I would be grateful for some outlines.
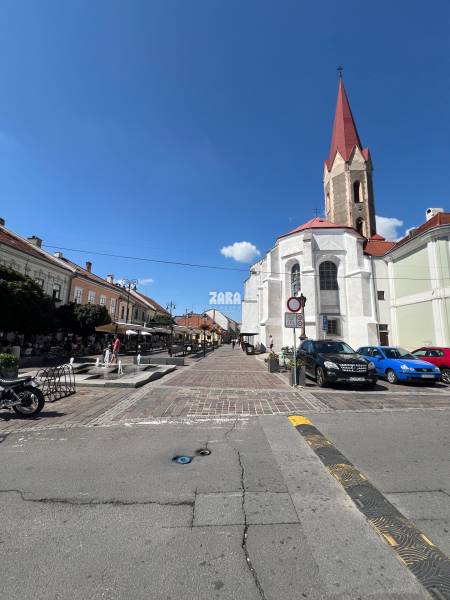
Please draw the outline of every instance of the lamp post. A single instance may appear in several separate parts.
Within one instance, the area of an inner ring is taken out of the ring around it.
[[[205,358],[206,354],[206,331],[208,326],[207,325],[207,316],[206,314],[207,313],[203,314],[203,338],[204,336],[203,343],[203,355]]]
[[[302,292],[299,298],[301,307],[300,311],[303,317],[302,322],[300,339],[302,340],[306,339],[305,330],[305,305],[307,300],[305,296],[304,296]]]
[[[172,356],[173,336],[173,328],[172,311],[176,309],[175,303],[171,300],[167,305],[166,307],[170,314],[171,319],[170,326],[171,335],[170,336],[170,348],[169,355]]]
[[[130,293],[132,286],[135,291],[139,280],[135,279],[123,279],[122,281],[125,288],[128,288],[127,299],[126,320],[127,324],[129,321],[129,313]]]

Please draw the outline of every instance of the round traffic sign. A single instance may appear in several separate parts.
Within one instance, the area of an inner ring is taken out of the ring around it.
[[[290,297],[287,301],[287,307],[290,312],[299,312],[302,306],[300,298],[296,297]]]

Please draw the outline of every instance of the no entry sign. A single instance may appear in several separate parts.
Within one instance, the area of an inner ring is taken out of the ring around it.
[[[300,298],[296,297],[290,297],[287,301],[287,307],[290,312],[295,313],[299,312],[302,306],[302,304]]]

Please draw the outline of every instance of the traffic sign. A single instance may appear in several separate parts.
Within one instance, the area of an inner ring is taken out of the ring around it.
[[[303,325],[303,314],[299,313],[297,313],[285,312],[285,327],[288,328],[301,328]]]
[[[301,302],[300,298],[294,296],[287,299],[287,306],[288,310],[292,313],[296,313],[299,312],[302,306],[302,302]]]

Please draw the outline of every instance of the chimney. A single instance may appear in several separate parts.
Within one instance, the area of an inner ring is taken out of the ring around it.
[[[5,225],[5,219],[1,217],[0,218],[0,226],[4,227]]]
[[[92,268],[92,262],[90,261],[86,261],[85,265],[85,269],[90,273]]]
[[[106,281],[111,284],[115,283],[114,282],[114,275],[112,274],[108,274],[106,278]]]
[[[32,236],[27,238],[29,242],[33,245],[38,247],[41,248],[42,244],[42,239],[34,235]]]
[[[59,251],[58,251],[54,253],[54,257],[61,259],[63,258],[63,253]]]
[[[443,213],[445,209],[441,208],[427,208],[426,213],[426,221],[428,221],[439,213]]]

